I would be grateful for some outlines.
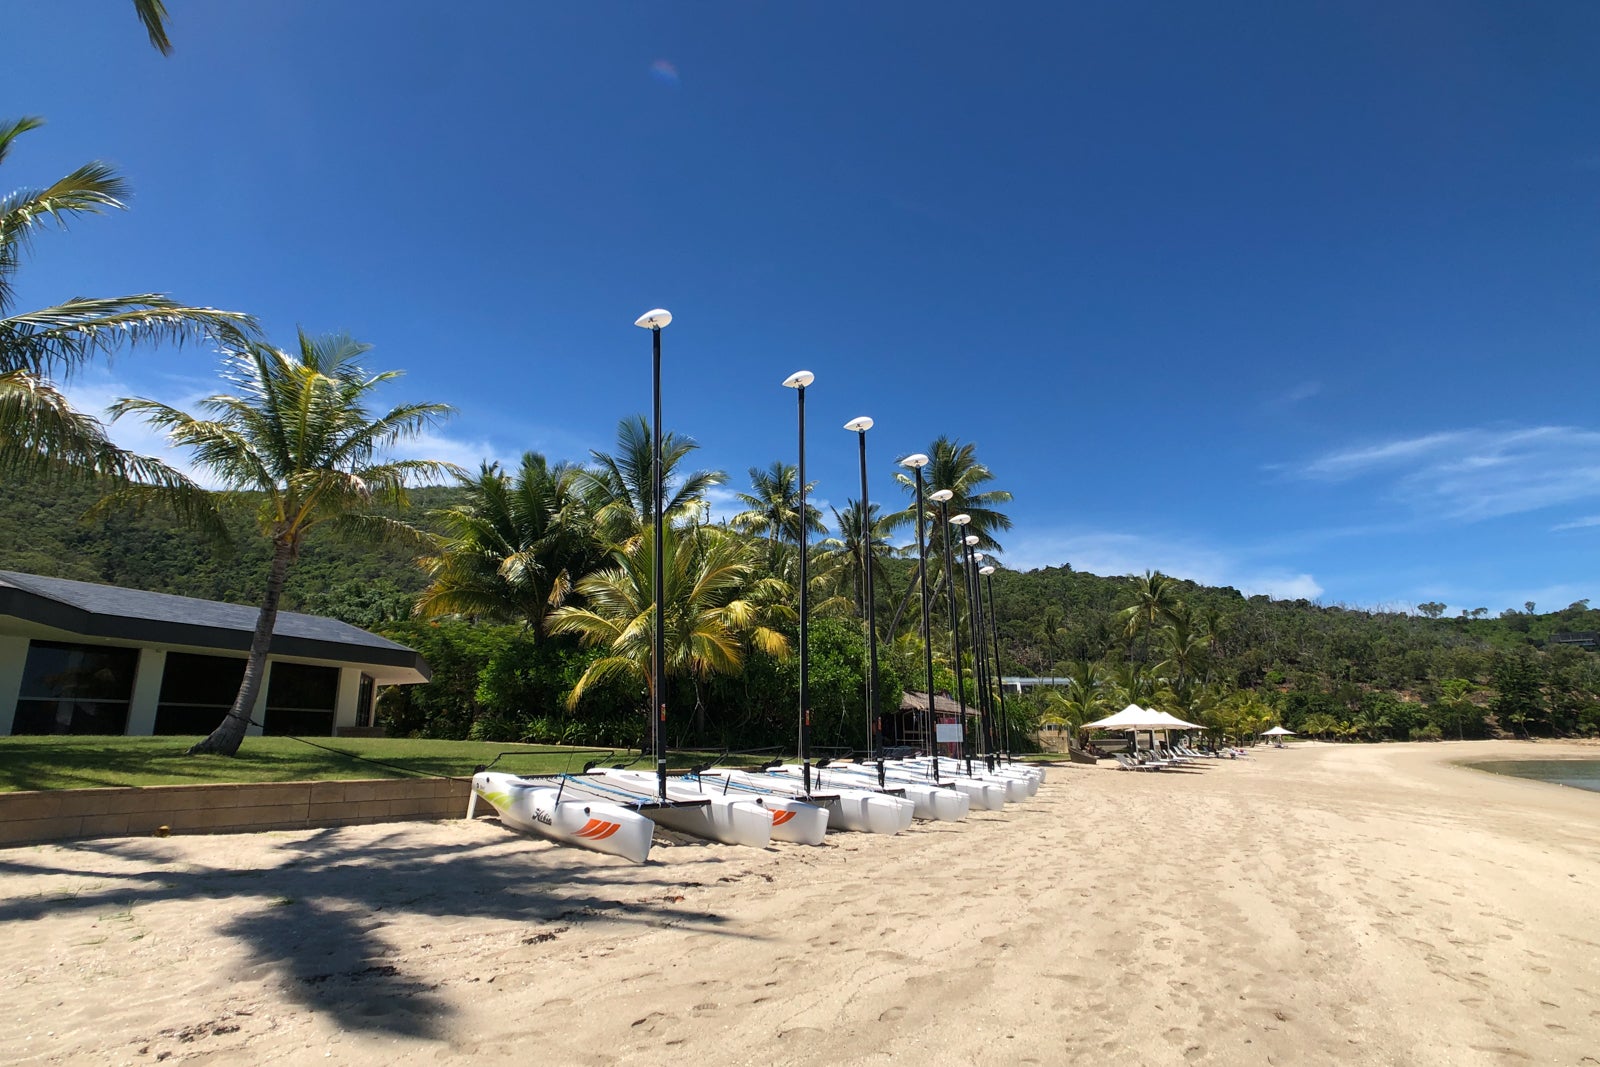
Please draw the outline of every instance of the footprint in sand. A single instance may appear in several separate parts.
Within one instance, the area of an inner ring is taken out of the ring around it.
[[[669,1017],[659,1012],[652,1012],[630,1024],[632,1028],[642,1028],[644,1032],[654,1032],[662,1021],[669,1021]]]
[[[878,1017],[878,1022],[894,1022],[903,1018],[907,1013],[905,1008],[900,1006],[896,1006],[888,1009],[881,1013]]]

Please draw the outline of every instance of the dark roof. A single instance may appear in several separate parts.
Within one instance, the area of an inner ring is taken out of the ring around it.
[[[181,645],[248,652],[260,607],[248,606],[0,570],[0,616],[11,616],[72,633],[114,640]],[[270,654],[407,668],[430,678],[428,665],[415,650],[332,618],[280,611],[276,620]]]

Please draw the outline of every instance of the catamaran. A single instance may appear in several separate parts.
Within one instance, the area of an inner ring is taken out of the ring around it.
[[[803,781],[778,773],[751,772],[734,769],[703,770],[697,777],[708,785],[759,795],[774,795],[807,801],[828,809],[828,828],[894,835],[909,828],[914,816],[915,805],[910,799],[885,792],[851,788],[833,788],[818,790],[814,782],[811,794],[807,796]]]
[[[664,805],[617,797],[587,786],[570,774],[528,779],[504,772],[480,771],[473,778],[466,818],[472,818],[479,798],[493,806],[503,824],[519,832],[645,863],[653,840],[654,822],[643,811],[657,811]]]
[[[812,773],[818,788],[825,790],[831,785],[855,789],[867,789],[872,791],[895,790],[914,804],[914,819],[934,821],[958,821],[967,817],[973,801],[970,796],[958,790],[886,773],[882,783],[871,769],[852,764],[831,764],[826,767],[814,767]],[[772,770],[797,779],[803,776],[803,767],[793,764],[785,764]]]
[[[667,781],[668,798],[689,805],[681,809],[664,809],[655,813],[655,821],[662,826],[723,843],[765,847],[773,839],[814,845],[823,843],[830,815],[825,808],[795,798],[707,788],[696,776],[670,776]],[[655,792],[659,781],[653,773],[621,769],[594,768],[587,773],[623,788],[647,794]],[[703,800],[710,801],[706,807],[692,803]]]
[[[954,781],[966,780],[980,782],[996,788],[1002,793],[1004,802],[1021,802],[1037,792],[1039,782],[1035,776],[997,767],[993,772],[975,762],[969,778],[964,761],[949,757],[941,757],[938,765],[940,779]],[[891,764],[907,774],[927,781],[933,773],[933,762],[927,758],[914,758]]]

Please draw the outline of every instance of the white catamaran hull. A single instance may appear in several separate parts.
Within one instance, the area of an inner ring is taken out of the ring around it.
[[[760,806],[769,813],[772,825],[771,836],[773,840],[810,845],[820,845],[824,842],[829,822],[829,812],[827,808],[788,796],[771,793],[758,794],[742,790],[731,795],[740,796]],[[707,792],[724,792],[727,782],[719,778],[706,778],[703,783]],[[685,778],[686,782],[695,783],[701,781],[690,775]]]
[[[887,834],[894,834],[908,829],[913,819],[914,804],[906,799],[864,790],[831,788],[824,791],[827,797],[817,797],[814,802],[828,808],[828,829]],[[725,776],[737,786],[742,785],[755,790],[763,790],[798,798],[803,789],[803,782],[778,774],[762,774],[731,770],[703,776],[708,783]]]
[[[902,790],[906,799],[913,803],[913,818],[926,821],[957,821],[967,818],[971,804],[970,798],[961,792],[893,776],[886,776],[884,787]],[[822,782],[822,788],[837,784],[844,787],[874,790],[880,788],[875,773],[869,768],[839,767],[813,771],[816,780]],[[778,769],[791,776],[803,774],[802,769],[794,765],[787,765]]]
[[[469,816],[479,798],[493,806],[503,824],[522,833],[625,858],[637,863],[646,862],[652,841],[654,823],[644,815],[613,803],[584,799],[561,800],[557,787],[499,772],[479,772],[473,777]]]
[[[930,770],[917,769],[899,773],[908,780],[913,780],[962,793],[968,797],[971,808],[982,810],[999,810],[1004,807],[1007,792],[1003,786],[969,778],[944,776],[936,784],[932,778]]]
[[[659,808],[652,811],[653,820],[663,827],[712,841],[765,849],[770,844],[774,821],[772,813],[753,799],[743,796],[721,796],[703,792],[678,780],[668,779],[667,799],[681,802],[702,802],[679,808]],[[654,774],[607,769],[589,771],[590,776],[632,791],[654,794],[659,787]]]
[[[983,806],[993,811],[992,796],[998,794],[1002,804],[1023,801],[1037,791],[1037,786],[1021,779],[979,770],[975,761],[974,772],[971,776],[966,776],[964,764],[953,760],[940,765],[941,784],[953,788],[963,788],[953,784],[959,782],[975,782],[990,787],[987,792],[990,796],[983,801]],[[916,775],[920,780],[927,781],[932,773],[931,764],[907,764],[905,773]],[[974,795],[973,804],[979,805],[979,798]]]

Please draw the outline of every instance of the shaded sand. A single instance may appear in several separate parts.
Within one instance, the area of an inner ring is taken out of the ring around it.
[[[490,820],[178,839],[111,840],[0,851],[0,1060],[29,1063],[453,1062],[471,1057],[553,1064],[915,1063],[1578,1063],[1600,1061],[1600,795],[1451,767],[1452,759],[1597,751],[1561,745],[1300,746],[1184,773],[1137,774],[1063,765],[1032,803],[887,839],[835,834],[824,847],[776,846],[766,852],[688,843],[658,848],[647,867],[516,838]]]

